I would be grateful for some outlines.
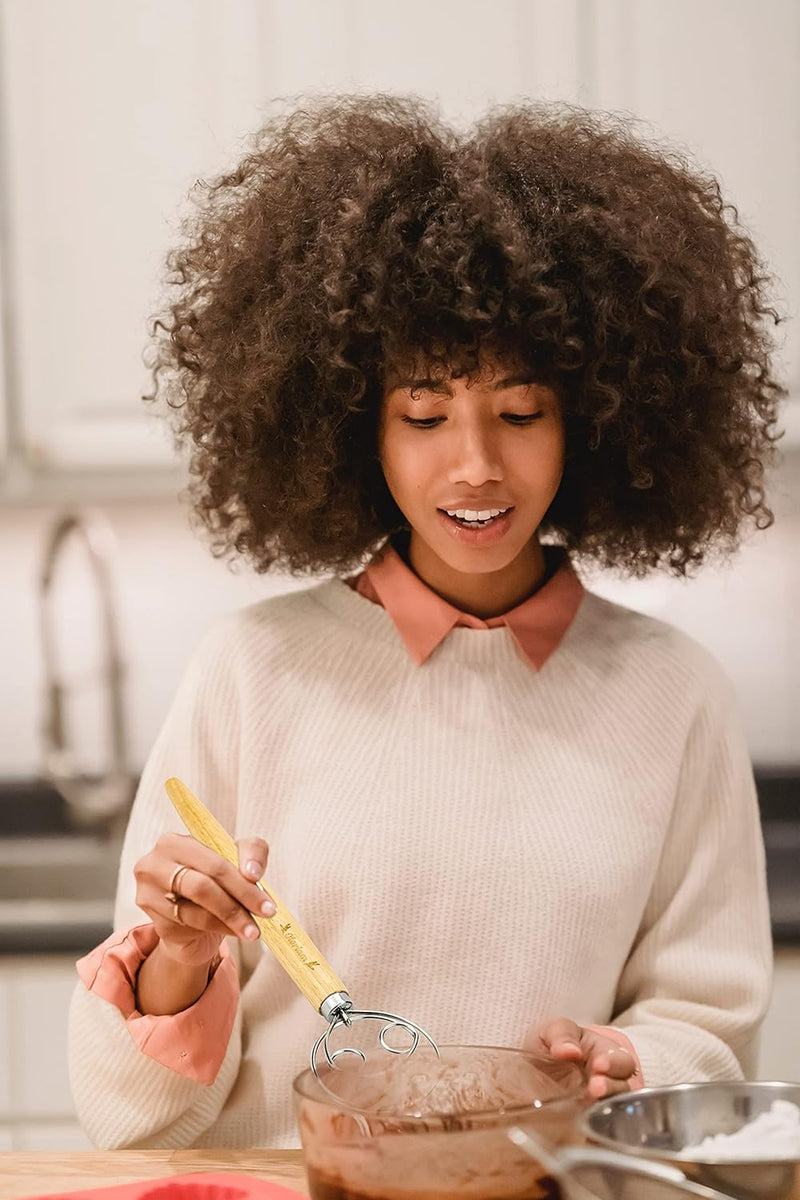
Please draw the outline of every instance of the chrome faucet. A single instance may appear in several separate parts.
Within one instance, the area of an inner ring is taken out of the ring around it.
[[[40,626],[45,678],[44,775],[64,798],[70,816],[79,825],[109,824],[127,814],[135,789],[135,779],[128,766],[128,759],[123,682],[124,668],[120,652],[120,642],[112,592],[111,565],[116,541],[109,524],[98,512],[78,511],[63,514],[54,522],[45,546],[40,577]],[[52,608],[53,582],[62,549],[72,536],[79,538],[85,549],[100,599],[104,658],[102,671],[108,707],[108,761],[101,775],[90,774],[79,769],[69,742],[65,712],[68,690],[59,674]]]

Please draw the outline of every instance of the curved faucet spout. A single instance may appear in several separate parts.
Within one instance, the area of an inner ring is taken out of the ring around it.
[[[123,688],[124,667],[120,651],[120,640],[113,598],[111,567],[115,544],[113,532],[107,522],[98,512],[77,511],[61,514],[50,529],[45,546],[40,576],[40,628],[46,688],[46,712],[43,731],[45,774],[62,794],[76,820],[83,823],[105,820],[122,812],[131,802],[134,783],[128,764],[127,737]],[[55,578],[63,549],[74,536],[84,548],[100,600],[103,649],[102,675],[108,702],[109,730],[109,756],[105,771],[99,778],[92,778],[78,770],[68,736],[65,715],[68,690],[59,674],[55,628],[52,611]]]

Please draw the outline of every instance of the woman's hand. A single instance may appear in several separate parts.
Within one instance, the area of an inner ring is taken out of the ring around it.
[[[637,1063],[632,1053],[606,1034],[594,1028],[581,1027],[569,1019],[554,1019],[531,1031],[525,1038],[524,1048],[537,1053],[547,1053],[560,1060],[573,1062],[583,1067],[588,1077],[587,1092],[592,1099],[597,1100],[641,1086]]]
[[[260,935],[250,913],[271,917],[275,911],[274,903],[255,885],[265,872],[269,848],[263,839],[253,838],[238,841],[239,865],[238,869],[190,836],[170,833],[161,836],[153,849],[135,863],[136,903],[150,918],[159,937],[162,953],[186,966],[203,966],[212,962],[224,937],[230,935],[253,940]],[[175,884],[180,899],[175,903],[165,898],[176,870],[182,866],[188,868],[181,872]]]

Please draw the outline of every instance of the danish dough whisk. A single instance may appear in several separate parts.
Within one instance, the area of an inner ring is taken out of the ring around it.
[[[358,1047],[346,1044],[335,1048],[331,1037],[338,1029],[351,1031],[355,1022],[381,1022],[378,1040],[380,1047],[391,1055],[411,1055],[423,1039],[439,1058],[438,1046],[428,1033],[413,1021],[395,1014],[356,1008],[344,984],[292,914],[273,892],[260,882],[256,885],[273,900],[277,911],[270,917],[252,914],[261,938],[300,991],[327,1022],[327,1027],[317,1039],[310,1052],[310,1068],[324,1087],[320,1072],[323,1061],[329,1069],[341,1069],[343,1059],[367,1061],[367,1055]],[[191,836],[238,868],[238,849],[233,839],[217,820],[180,780],[173,777],[166,781],[165,791]],[[392,1046],[388,1036],[399,1031],[410,1039],[405,1046]]]

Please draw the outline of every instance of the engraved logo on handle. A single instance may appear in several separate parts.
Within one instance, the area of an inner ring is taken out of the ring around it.
[[[285,938],[302,962],[311,970],[312,970],[320,965],[317,960],[309,960],[295,937],[291,932],[291,923],[287,922],[288,923],[278,926]]]

